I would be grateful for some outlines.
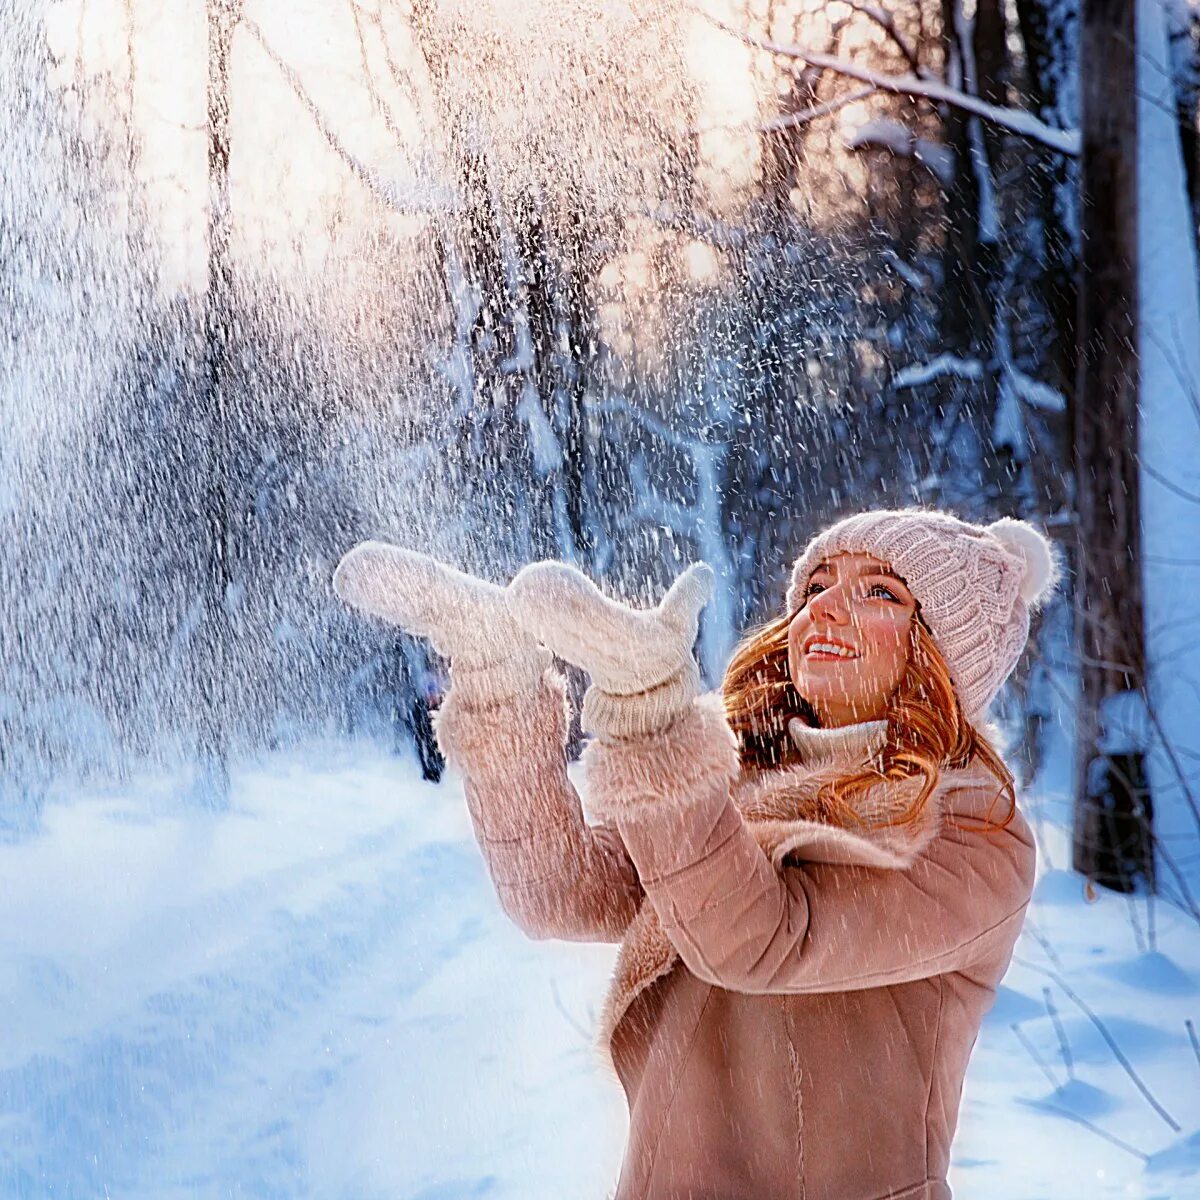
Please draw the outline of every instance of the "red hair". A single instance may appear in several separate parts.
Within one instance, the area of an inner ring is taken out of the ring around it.
[[[965,717],[945,660],[918,611],[912,623],[910,651],[903,679],[886,707],[887,737],[877,761],[823,787],[817,798],[821,818],[846,828],[861,824],[854,804],[863,791],[883,780],[898,781],[924,777],[922,790],[906,811],[889,824],[910,825],[918,821],[945,768],[960,768],[977,761],[995,776],[999,787],[997,798],[1008,796],[1010,812],[999,825],[984,824],[986,829],[1005,829],[1016,814],[1015,779],[994,747]],[[815,713],[795,689],[788,666],[788,630],[794,614],[775,619],[751,632],[735,649],[723,681],[725,714],[738,742],[743,767],[762,771],[785,767],[800,759],[787,731],[788,721],[797,716],[808,725],[817,725]]]

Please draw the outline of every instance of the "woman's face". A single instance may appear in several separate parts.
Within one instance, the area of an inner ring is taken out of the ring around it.
[[[917,610],[916,600],[903,581],[883,561],[867,553],[839,553],[820,563],[810,578],[802,606],[788,627],[788,668],[796,690],[812,706],[823,728],[883,718],[890,700],[901,683],[911,647],[911,626]]]

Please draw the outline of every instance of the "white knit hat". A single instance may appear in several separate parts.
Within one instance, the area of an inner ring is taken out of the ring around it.
[[[1052,594],[1060,574],[1057,557],[1049,540],[1030,523],[1006,517],[986,527],[968,523],[946,512],[910,509],[870,511],[845,518],[813,537],[795,564],[786,598],[789,614],[800,609],[810,576],[822,561],[842,552],[865,552],[889,563],[917,599],[921,613],[949,667],[952,680],[969,722],[981,722],[997,691],[1016,665],[1028,638],[1031,613]]]

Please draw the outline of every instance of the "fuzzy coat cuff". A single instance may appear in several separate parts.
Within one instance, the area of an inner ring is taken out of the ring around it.
[[[664,809],[678,811],[697,802],[698,797],[719,797],[723,802],[740,769],[738,744],[726,720],[721,693],[716,692],[697,698],[672,725],[652,735],[622,739],[603,739],[590,743],[582,756],[588,809],[598,820],[616,822],[646,816],[661,816]]]
[[[491,687],[479,688],[466,677],[456,677],[433,722],[438,744],[448,763],[473,782],[505,784],[512,793],[522,793],[521,780],[544,778],[546,770],[557,777],[564,769],[566,737],[570,720],[570,705],[565,677],[550,667],[520,691],[502,699]]]

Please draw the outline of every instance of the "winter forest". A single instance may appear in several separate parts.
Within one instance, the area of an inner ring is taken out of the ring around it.
[[[0,964],[0,1197],[598,1198],[615,1183],[625,1125],[619,1089],[596,1073],[588,1047],[614,948],[527,940],[499,912],[430,726],[448,674],[426,643],[339,604],[329,581],[341,554],[366,537],[420,549],[500,584],[538,558],[570,561],[629,602],[653,604],[682,567],[703,559],[718,577],[696,644],[706,688],[715,688],[742,633],[781,612],[790,564],[814,530],[862,507],[935,506],[975,521],[1024,516],[1055,538],[1066,570],[998,707],[1023,809],[1038,832],[1039,877],[1027,925],[968,1072],[951,1178],[956,1194],[986,1200],[1200,1195],[1200,20],[1196,0],[17,0],[4,6],[0,101]]]

